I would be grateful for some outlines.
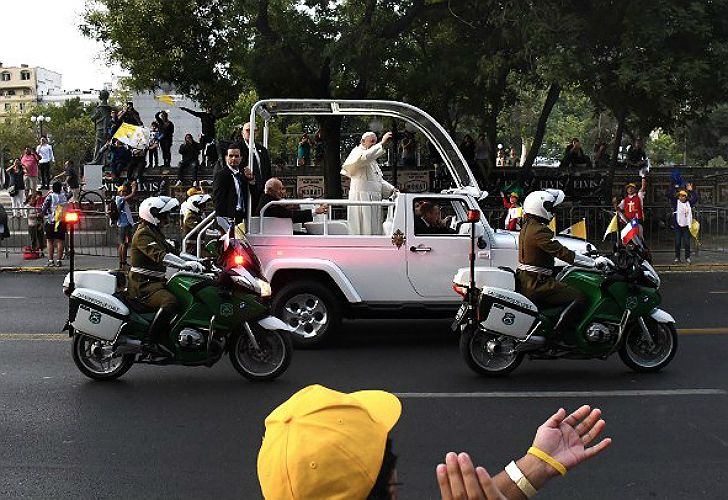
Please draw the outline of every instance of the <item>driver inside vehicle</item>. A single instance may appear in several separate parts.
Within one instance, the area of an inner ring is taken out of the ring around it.
[[[201,272],[204,267],[197,261],[186,261],[173,253],[174,249],[167,240],[162,232],[161,228],[168,223],[170,214],[180,206],[177,199],[165,196],[147,198],[139,205],[139,216],[141,220],[132,240],[130,252],[131,268],[129,274],[127,296],[151,308],[158,310],[141,345],[153,354],[169,355],[165,348],[157,344],[165,327],[171,322],[178,308],[178,300],[166,287],[166,263],[188,271]]]
[[[450,226],[452,217],[442,217],[442,210],[439,203],[427,200],[417,200],[415,203],[415,215],[414,222],[416,235],[424,235],[435,234],[444,235],[457,233]]]

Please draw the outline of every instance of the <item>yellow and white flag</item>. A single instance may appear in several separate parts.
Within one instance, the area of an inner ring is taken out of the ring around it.
[[[587,239],[587,228],[585,219],[582,219],[568,228],[567,228],[558,234],[563,235],[571,236],[585,240]]]
[[[697,219],[693,219],[691,224],[689,228],[690,233],[696,241],[700,242],[699,241],[700,224],[698,220]]]
[[[549,223],[548,226],[550,230],[554,233],[556,233],[556,219],[554,216]]]
[[[616,214],[615,214],[609,224],[606,230],[603,239],[605,241],[609,234],[613,233],[618,231],[618,218]]]
[[[117,139],[121,142],[135,149],[143,149],[148,146],[150,138],[150,130],[144,127],[132,125],[127,123],[122,123],[122,124],[114,135],[113,137]]]
[[[175,96],[169,95],[160,95],[158,96],[154,96],[154,98],[166,104],[171,106],[175,106],[176,104]]]

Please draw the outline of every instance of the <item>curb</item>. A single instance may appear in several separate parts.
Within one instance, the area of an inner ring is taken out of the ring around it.
[[[668,273],[672,272],[676,273],[697,272],[724,272],[728,271],[728,264],[718,263],[709,264],[694,264],[690,265],[684,264],[670,264],[654,265],[655,270],[659,272]]]
[[[43,274],[66,274],[70,271],[68,267],[60,267],[62,268],[39,266],[6,266],[4,267],[0,266],[0,273],[20,273]],[[98,267],[91,268],[87,268],[75,268],[74,271],[98,270]]]

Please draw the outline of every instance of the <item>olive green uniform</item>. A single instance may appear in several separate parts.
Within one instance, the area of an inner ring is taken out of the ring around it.
[[[142,221],[132,239],[130,252],[131,268],[129,274],[127,295],[151,307],[162,309],[170,313],[176,310],[178,303],[174,295],[165,288],[166,278],[162,277],[166,268],[163,262],[165,254],[174,251],[158,228]],[[138,271],[146,270],[159,276],[151,276]]]
[[[585,298],[580,291],[556,280],[550,273],[554,265],[555,257],[573,265],[576,254],[554,239],[554,234],[547,225],[531,217],[526,217],[519,235],[519,268],[516,275],[522,293],[539,307],[551,307],[568,304],[572,302],[584,302]],[[539,268],[525,271],[522,267]]]

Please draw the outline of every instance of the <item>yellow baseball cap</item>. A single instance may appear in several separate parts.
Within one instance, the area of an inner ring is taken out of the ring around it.
[[[202,193],[203,192],[202,190],[197,188],[198,187],[192,187],[188,189],[186,193],[188,197],[198,194]]]
[[[687,191],[683,190],[681,190],[678,192],[678,196],[688,196],[688,195]]]
[[[638,186],[633,182],[631,182],[626,184],[626,187],[630,187],[630,186],[635,188]]]
[[[401,415],[401,404],[397,397],[385,391],[373,390],[360,391],[348,394],[332,390],[320,385],[311,385],[299,391],[269,414],[265,421],[266,431],[257,461],[258,477],[264,497],[269,500],[326,498],[331,499],[366,499],[374,485],[382,465],[387,437]]]
[[[519,194],[516,192],[512,192],[511,191],[510,196],[519,198]]]

